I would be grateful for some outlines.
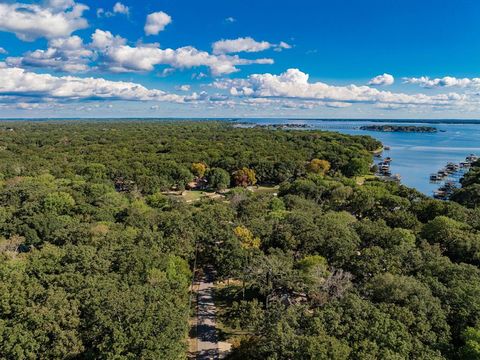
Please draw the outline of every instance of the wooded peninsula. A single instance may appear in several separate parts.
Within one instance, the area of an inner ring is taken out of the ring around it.
[[[407,132],[428,133],[434,133],[438,131],[438,129],[434,127],[428,126],[401,125],[367,125],[359,127],[362,130],[374,131],[385,132]]]

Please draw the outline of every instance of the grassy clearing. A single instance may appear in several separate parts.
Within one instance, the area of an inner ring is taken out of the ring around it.
[[[253,186],[251,189],[254,193],[267,194],[277,193],[279,189],[279,186],[257,186],[259,187]]]
[[[224,194],[217,193],[212,191],[211,192],[207,191],[199,190],[184,190],[186,191],[173,193],[171,192],[165,192],[165,194],[182,200],[188,203],[194,202],[206,198],[215,199],[224,198]],[[255,193],[264,194],[273,194],[278,192],[279,186],[252,186],[247,189]]]
[[[180,199],[188,203],[194,202],[199,200],[208,196],[211,197],[216,193],[211,193],[200,190],[186,190],[181,192],[179,191],[174,191],[166,192],[162,193],[164,194],[177,199]]]
[[[197,201],[204,197],[205,196],[205,192],[204,191],[194,190],[187,190],[185,191],[184,191],[181,197],[187,202],[190,202]]]

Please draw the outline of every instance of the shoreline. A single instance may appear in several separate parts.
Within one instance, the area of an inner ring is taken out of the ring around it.
[[[384,146],[381,147],[377,149],[372,151],[372,154],[375,154],[373,155],[381,153],[384,151]]]

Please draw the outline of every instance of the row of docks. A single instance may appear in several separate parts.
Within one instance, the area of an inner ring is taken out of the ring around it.
[[[377,166],[377,176],[385,180],[397,181],[401,181],[401,176],[398,174],[394,174],[392,175],[390,167],[391,163],[394,160],[390,157],[383,157],[382,154],[381,154],[374,155],[381,160],[381,161],[376,164]],[[384,150],[390,150],[390,148],[385,146]]]
[[[445,182],[433,193],[433,197],[437,199],[447,200],[457,188],[461,178],[474,162],[476,162],[479,158],[476,154],[471,154],[466,157],[464,161],[457,164],[451,162],[447,163],[445,167],[440,170],[436,173],[430,175],[430,181],[433,183],[438,183]]]
[[[440,186],[438,190],[434,191],[433,197],[437,199],[444,200],[448,200],[449,198],[452,194],[457,188],[457,183],[454,181],[447,181],[441,186]]]

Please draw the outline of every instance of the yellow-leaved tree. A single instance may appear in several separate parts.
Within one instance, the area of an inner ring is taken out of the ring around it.
[[[307,171],[311,173],[320,174],[324,175],[330,170],[331,166],[331,164],[326,160],[317,159],[315,158],[310,161],[307,165]]]
[[[198,163],[192,163],[191,170],[194,175],[198,178],[200,178],[200,179],[204,177],[207,169],[207,165],[204,163],[200,162]]]
[[[259,249],[261,243],[260,238],[254,236],[250,230],[244,226],[238,226],[234,228],[234,232],[240,242],[242,249],[244,249],[245,256],[244,257],[244,267],[242,281],[242,290],[243,298],[245,298],[245,290],[246,278],[251,259],[252,252],[256,249]]]
[[[260,246],[260,238],[254,236],[252,232],[247,228],[244,226],[237,226],[234,230],[234,232],[237,237],[240,241],[243,249],[258,249]]]

